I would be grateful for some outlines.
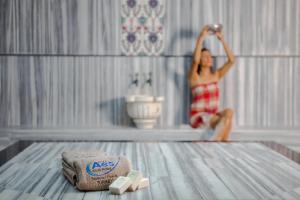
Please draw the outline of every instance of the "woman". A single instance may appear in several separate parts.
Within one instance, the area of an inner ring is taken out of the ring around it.
[[[193,101],[191,105],[190,118],[190,123],[193,128],[205,127],[214,129],[213,133],[209,133],[204,139],[206,140],[219,141],[226,141],[229,137],[232,124],[233,110],[227,108],[222,111],[218,111],[219,97],[219,91],[218,82],[228,71],[232,66],[234,64],[235,58],[233,54],[224,40],[222,32],[216,32],[215,35],[223,45],[228,59],[226,63],[219,69],[215,71],[212,68],[212,57],[210,51],[207,49],[201,47],[205,38],[209,33],[209,27],[205,26],[198,37],[193,56],[193,61],[190,69],[188,78],[193,97]]]

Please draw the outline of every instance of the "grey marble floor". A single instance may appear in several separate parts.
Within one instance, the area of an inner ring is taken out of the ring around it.
[[[190,142],[39,142],[31,145],[0,168],[0,199],[8,200],[13,199],[300,199],[300,165],[259,143],[212,143]],[[145,177],[150,178],[150,187],[134,192],[126,193],[121,196],[111,195],[108,191],[96,192],[79,192],[62,176],[60,163],[61,152],[68,149],[101,149],[112,155],[125,155],[132,163],[133,168],[142,171]]]

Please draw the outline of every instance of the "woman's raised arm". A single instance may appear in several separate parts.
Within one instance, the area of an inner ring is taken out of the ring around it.
[[[207,26],[205,26],[202,30],[198,37],[195,49],[194,50],[193,57],[193,61],[191,67],[189,71],[189,79],[190,79],[195,75],[197,74],[198,65],[200,64],[201,54],[202,45],[205,38],[208,33],[209,27]]]
[[[217,71],[219,79],[223,77],[228,71],[231,68],[235,61],[235,57],[234,55],[228,46],[224,39],[222,32],[217,32],[215,33],[217,37],[221,42],[223,46],[226,53],[228,59],[226,63],[224,63],[224,65]]]

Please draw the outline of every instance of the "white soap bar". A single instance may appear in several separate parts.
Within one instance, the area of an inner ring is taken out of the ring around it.
[[[147,178],[142,178],[140,181],[138,188],[139,189],[141,189],[149,186],[149,179]]]
[[[132,172],[131,170],[127,176],[131,180],[132,184],[128,189],[128,191],[135,191],[137,188],[140,182],[140,181],[142,178],[143,177],[141,172],[134,170],[132,170]]]
[[[127,177],[119,176],[109,187],[109,191],[113,194],[121,194],[128,189],[128,188],[132,183],[129,177]]]

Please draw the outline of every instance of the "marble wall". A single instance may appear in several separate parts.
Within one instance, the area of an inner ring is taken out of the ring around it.
[[[0,53],[7,54],[51,54],[68,55],[72,54],[95,55],[121,55],[121,50],[120,40],[121,30],[120,0],[49,0],[45,1],[35,0],[0,0]],[[237,55],[300,55],[300,2],[296,0],[253,0],[249,1],[239,0],[166,0],[166,8],[164,21],[165,39],[165,55],[174,55],[178,56],[189,55],[194,46],[195,40],[202,26],[206,24],[219,22],[225,25],[224,34],[233,50]],[[207,41],[207,46],[217,55],[224,55],[223,49],[212,38]]]
[[[144,79],[149,72],[153,72],[153,88],[147,89],[156,95],[164,95],[166,99],[162,116],[159,121],[159,127],[172,127],[187,123],[190,95],[186,77],[191,61],[191,55],[197,35],[204,24],[215,22],[224,23],[224,35],[237,57],[235,66],[220,83],[222,90],[221,99],[221,107],[230,107],[235,109],[235,126],[239,128],[300,128],[300,90],[298,86],[300,81],[300,11],[300,2],[296,0],[255,0],[251,1],[237,0],[224,1],[220,0],[166,0],[165,35],[165,47],[164,56],[154,57],[126,57],[121,55],[120,42],[120,0],[50,0],[46,1],[34,0],[0,0],[0,128],[17,127],[112,127],[118,125],[132,125],[125,112],[124,98],[128,93],[145,92]],[[215,38],[211,37],[206,40],[205,45],[210,48],[215,56],[215,66],[221,66],[225,59],[223,50]],[[138,88],[131,84],[132,76],[139,72],[140,84]]]

